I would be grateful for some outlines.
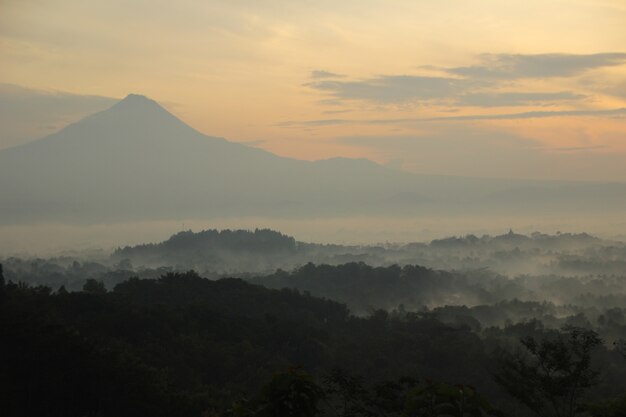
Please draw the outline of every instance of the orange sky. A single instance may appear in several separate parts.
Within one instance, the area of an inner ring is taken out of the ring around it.
[[[0,106],[5,114],[0,149],[34,139],[106,105],[105,101],[89,98],[64,112],[60,109],[71,95],[121,98],[132,92],[151,96],[201,132],[257,146],[287,156],[311,160],[336,156],[367,157],[397,168],[419,172],[496,177],[555,178],[626,181],[626,2],[620,0],[439,1],[325,0],[210,1],[112,0],[105,2],[74,0],[4,0],[0,5]],[[32,104],[41,96],[56,95],[58,115]]]

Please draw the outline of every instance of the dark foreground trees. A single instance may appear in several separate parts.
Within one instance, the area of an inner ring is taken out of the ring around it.
[[[585,333],[559,332],[548,346],[535,327],[525,325],[494,330],[489,334],[466,325],[446,325],[430,314],[408,313],[404,315],[379,311],[367,317],[351,317],[345,305],[289,290],[271,290],[234,279],[209,281],[192,272],[181,274],[168,274],[156,280],[129,279],[108,292],[92,281],[83,292],[52,291],[44,287],[30,287],[9,282],[0,289],[0,416],[48,416],[71,417],[100,416],[196,417],[225,415],[252,416],[330,416],[355,417],[482,416],[496,413],[488,404],[507,411],[519,409],[516,400],[501,390],[487,371],[494,358],[490,353],[498,341],[515,339],[518,333],[535,336],[525,357],[530,368],[542,356],[546,364],[561,357],[544,349],[570,353],[567,369],[578,378],[580,388],[594,375],[583,373],[586,347],[593,357],[593,338],[586,338]],[[605,364],[612,363],[612,382],[626,373],[622,356],[599,346]],[[620,393],[605,384],[594,398],[607,398]],[[620,405],[606,402],[596,415],[615,417],[607,413]],[[520,379],[520,385],[533,392],[536,388]]]
[[[583,393],[597,383],[599,372],[592,367],[592,353],[602,342],[595,331],[573,327],[566,327],[560,331],[549,332],[540,339],[531,336],[522,338],[521,343],[525,349],[513,353],[502,351],[500,359],[501,367],[496,377],[506,390],[540,416],[574,417],[583,411],[582,403]]]
[[[350,376],[337,368],[324,378],[321,383],[317,383],[312,376],[300,369],[293,368],[285,372],[276,373],[252,400],[245,399],[235,402],[233,406],[223,417],[312,417],[321,416],[348,417],[497,417],[503,414],[493,408],[485,398],[478,394],[475,388],[468,386],[437,383],[430,381],[419,383],[416,379],[403,377],[397,380],[368,386],[359,378]]]

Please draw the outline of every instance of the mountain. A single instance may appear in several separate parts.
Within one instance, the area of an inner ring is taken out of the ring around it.
[[[17,223],[38,221],[97,222],[179,218],[208,218],[216,216],[261,215],[291,216],[304,215],[376,214],[482,210],[489,206],[504,210],[515,209],[519,203],[509,204],[523,195],[525,208],[541,205],[546,193],[554,193],[550,204],[559,209],[562,200],[570,206],[577,203],[577,194],[589,206],[585,196],[591,192],[594,200],[610,198],[617,210],[626,207],[626,186],[619,184],[601,189],[589,184],[568,185],[564,201],[559,195],[560,185],[529,182],[418,175],[392,170],[367,160],[338,158],[312,162],[279,157],[266,151],[202,134],[179,120],[154,101],[139,95],[130,95],[108,109],[85,118],[45,138],[20,146],[0,151],[0,223]]]

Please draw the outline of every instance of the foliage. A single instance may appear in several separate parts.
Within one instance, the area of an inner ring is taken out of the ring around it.
[[[186,273],[167,273],[156,279],[131,278],[104,292],[98,284],[95,291],[70,292],[8,281],[0,298],[0,377],[3,383],[0,392],[0,416],[115,416],[138,415],[186,417],[221,414],[238,401],[241,413],[293,413],[349,417],[401,417],[434,391],[418,391],[426,378],[464,385],[463,403],[472,405],[478,391],[499,409],[516,410],[515,400],[499,388],[488,373],[495,347],[527,335],[539,340],[549,332],[538,321],[517,323],[504,328],[480,328],[467,321],[445,323],[449,316],[466,314],[460,310],[441,312],[390,312],[378,310],[365,317],[352,316],[345,305],[290,289],[272,290],[237,279],[208,280],[191,271]],[[604,366],[603,380],[588,399],[594,401],[618,395],[626,370],[616,349],[589,351]],[[605,325],[619,332],[619,314],[607,314]],[[438,402],[458,405],[459,398],[435,392]],[[537,308],[534,304],[517,303],[512,306],[523,311]],[[281,408],[283,401],[292,407]]]
[[[587,410],[592,417],[621,417],[626,416],[626,394],[619,397],[613,399],[592,403],[587,406]]]
[[[86,280],[84,285],[83,286],[83,292],[93,294],[105,294],[107,291],[102,281],[98,281],[90,278]]]
[[[313,417],[317,415],[319,410],[319,403],[324,396],[324,391],[313,379],[311,375],[297,368],[291,368],[286,372],[275,373],[270,382],[263,386],[259,394],[251,401],[238,402],[233,406],[232,413],[234,417]]]
[[[512,353],[502,351],[500,372],[496,379],[514,396],[540,416],[573,417],[580,412],[581,399],[585,391],[597,383],[599,372],[591,367],[592,352],[603,342],[594,331],[573,327],[566,327],[562,331],[545,334],[540,340],[531,336],[522,338],[521,343],[525,350]]]
[[[458,384],[452,385],[429,381],[411,391],[407,399],[404,416],[409,417],[477,417],[496,416],[501,414],[494,410],[487,400],[476,392],[475,387]]]

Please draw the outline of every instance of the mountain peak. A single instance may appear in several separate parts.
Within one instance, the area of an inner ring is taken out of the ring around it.
[[[130,93],[122,100],[120,101],[125,102],[134,102],[149,101],[153,101],[144,95],[132,93]]]
[[[144,95],[138,94],[128,94],[126,97],[118,102],[109,109],[96,115],[99,119],[103,116],[110,117],[136,118],[138,122],[148,122],[148,120],[142,120],[139,118],[146,118],[165,117],[168,119],[175,119],[175,116],[172,115],[156,101]]]
[[[114,107],[120,107],[118,106],[127,107],[152,106],[156,106],[161,107],[157,102],[151,99],[144,95],[130,93],[123,99],[117,103]]]
[[[108,109],[94,114],[64,128],[78,132],[84,137],[100,137],[99,141],[105,141],[120,140],[124,139],[125,143],[131,142],[138,143],[140,139],[159,138],[165,141],[169,141],[180,136],[189,131],[197,132],[168,111],[157,102],[143,95],[137,94],[130,94]]]

